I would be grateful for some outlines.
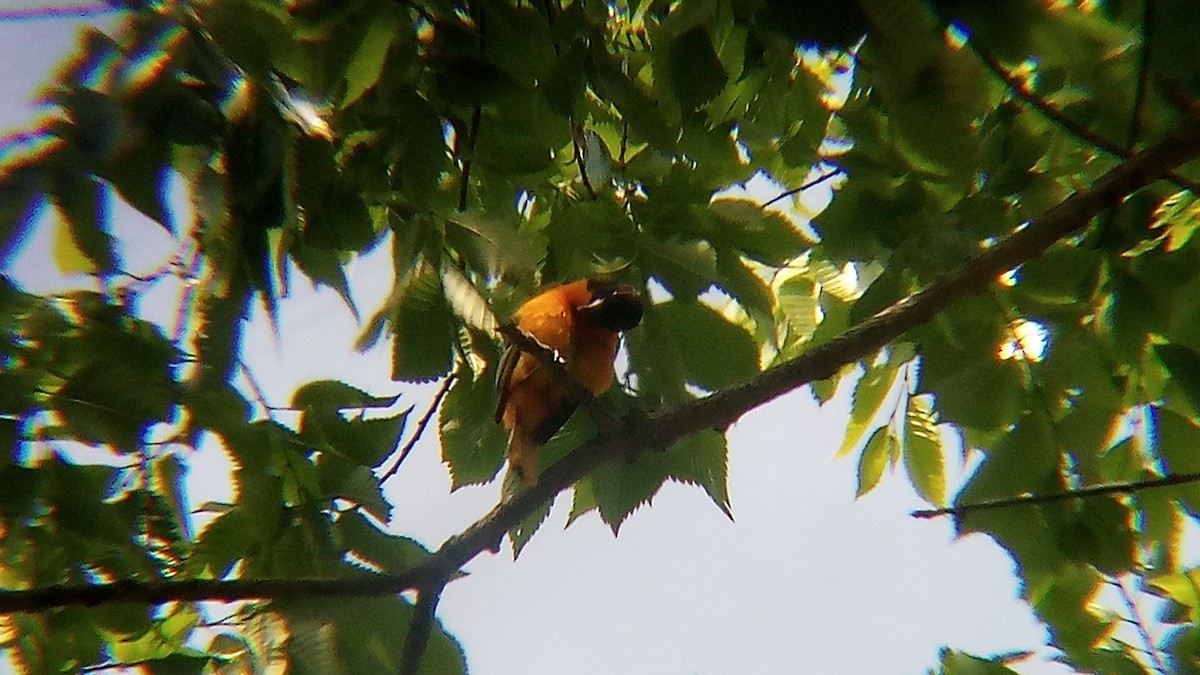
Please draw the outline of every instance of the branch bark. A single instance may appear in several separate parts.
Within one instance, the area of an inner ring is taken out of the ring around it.
[[[956,301],[983,291],[998,275],[1038,255],[1060,239],[1083,228],[1096,214],[1200,155],[1200,122],[1191,119],[1184,127],[1143,152],[1134,155],[1097,180],[1090,189],[1077,192],[1004,241],[976,255],[929,286],[788,363],[770,369],[749,382],[669,410],[647,416],[634,414],[618,420],[627,433],[595,437],[546,470],[534,487],[497,505],[487,516],[445,542],[433,556],[404,573],[361,579],[196,581],[143,583],[132,582],[0,592],[0,613],[37,611],[64,605],[94,605],[106,602],[147,602],[343,596],[389,595],[408,589],[432,587],[458,573],[462,566],[484,551],[498,549],[504,534],[537,508],[605,462],[660,449],[702,429],[723,428],[748,411],[815,380],[829,377],[844,365],[873,354],[908,331],[924,323]]]

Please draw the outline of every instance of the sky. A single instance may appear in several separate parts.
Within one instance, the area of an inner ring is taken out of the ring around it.
[[[569,497],[561,496],[549,519],[516,562],[509,551],[482,555],[468,566],[469,576],[446,587],[438,616],[465,647],[471,672],[478,675],[740,673],[920,673],[934,667],[942,645],[982,655],[1042,648],[1046,635],[1019,599],[1011,559],[988,538],[978,534],[955,540],[949,520],[914,520],[908,512],[925,507],[901,475],[889,475],[873,493],[855,501],[855,459],[834,459],[849,412],[845,391],[822,408],[800,390],[749,413],[731,428],[729,479],[734,522],[727,519],[700,489],[668,483],[650,505],[630,516],[617,537],[592,513],[564,530]],[[377,394],[401,394],[419,417],[434,392],[390,382],[387,348],[359,355],[351,347],[359,327],[336,295],[297,283],[280,307],[281,340],[274,337],[260,312],[252,321],[243,352],[269,403],[285,405],[297,385],[315,379],[340,378]],[[433,434],[429,432],[385,491],[394,508],[394,529],[433,547],[485,514],[499,497],[497,484],[453,492]],[[59,18],[0,23],[0,135],[28,129],[40,111],[33,98],[72,49],[83,20]],[[176,250],[170,236],[126,207],[115,211],[130,271],[156,268]],[[55,274],[47,228],[40,226],[5,272],[33,291],[91,282],[86,277],[64,281]],[[208,445],[193,454],[187,489],[193,504],[229,499],[228,464],[219,447]],[[368,316],[386,294],[392,275],[384,255],[353,261],[349,274],[359,308]],[[151,315],[169,322],[181,287],[167,285],[148,296],[143,305]],[[1022,674],[1043,675],[1070,671],[1035,658],[1016,667]],[[0,0],[0,10],[39,6],[45,3]],[[948,459],[954,481],[962,476],[953,450]],[[112,26],[111,16],[89,20]]]

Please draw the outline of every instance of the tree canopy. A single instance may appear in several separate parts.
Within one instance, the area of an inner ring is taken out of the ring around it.
[[[287,667],[299,672],[463,672],[463,648],[436,616],[438,596],[472,558],[509,540],[515,554],[534,536],[556,494],[572,490],[571,520],[594,513],[614,531],[669,480],[694,485],[728,512],[726,427],[747,411],[799,386],[826,402],[842,387],[853,394],[843,447],[865,495],[890,471],[904,476],[931,507],[917,516],[952,518],[960,532],[983,532],[1012,555],[1024,598],[1048,630],[1048,646],[1064,664],[1090,673],[1200,672],[1200,586],[1180,544],[1200,505],[1200,249],[1195,245],[1200,177],[1200,5],[1187,0],[1045,2],[693,0],[461,0],[123,0],[123,25],[114,36],[90,30],[49,90],[54,117],[8,149],[0,166],[0,260],[7,266],[33,227],[53,228],[55,265],[80,281],[75,291],[36,294],[0,276],[0,648],[30,673],[130,664],[158,673]],[[522,335],[497,322],[542,285],[583,277],[609,278],[643,288],[649,301],[642,325],[628,333],[621,385],[574,417],[541,451],[543,474],[536,488],[503,477],[505,432],[492,423],[499,352]],[[273,323],[291,285],[305,280],[337,292],[364,327],[357,348],[387,350],[393,379],[437,388],[433,406],[422,415],[394,397],[329,379],[305,384],[276,412],[239,376],[254,360],[240,339],[256,307]],[[435,551],[397,533],[382,487],[426,431],[436,429],[453,488],[506,480],[502,503]],[[148,274],[130,271],[130,243],[115,235],[113,200],[132,206],[177,241],[176,254]],[[180,490],[192,448],[218,445],[234,464],[232,503],[193,505]],[[396,279],[381,307],[356,307],[346,266],[376,247],[387,247]],[[1166,632],[1153,637],[1139,618],[1094,606],[1099,590],[1129,579],[1161,601]],[[947,650],[937,668],[944,673],[1012,673],[1003,658]],[[219,631],[204,625],[201,600],[246,600]],[[168,283],[183,288],[173,316],[146,310],[149,295]],[[963,485],[947,484],[948,461],[978,463]],[[833,200],[821,210],[804,197],[814,185],[833,186]],[[1114,634],[1123,621],[1138,625],[1143,645]],[[89,461],[86,447],[103,448],[122,461]],[[947,456],[950,436],[961,437],[964,457]]]

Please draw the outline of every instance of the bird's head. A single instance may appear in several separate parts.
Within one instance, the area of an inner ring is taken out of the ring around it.
[[[588,279],[587,286],[593,299],[578,309],[578,313],[587,318],[598,327],[615,332],[626,331],[638,325],[643,317],[643,304],[640,293],[632,286],[608,281]]]

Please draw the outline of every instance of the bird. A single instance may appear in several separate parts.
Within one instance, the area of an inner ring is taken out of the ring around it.
[[[555,352],[572,378],[593,396],[602,395],[614,382],[614,362],[621,333],[637,326],[642,319],[644,308],[640,293],[632,286],[599,279],[581,279],[551,287],[525,301],[513,314],[513,322],[521,331]],[[498,403],[494,419],[510,431],[507,455],[509,463],[528,487],[536,486],[538,475],[538,448],[545,443],[565,424],[581,401],[561,373],[548,368],[533,355],[511,344],[501,359],[497,374]]]

